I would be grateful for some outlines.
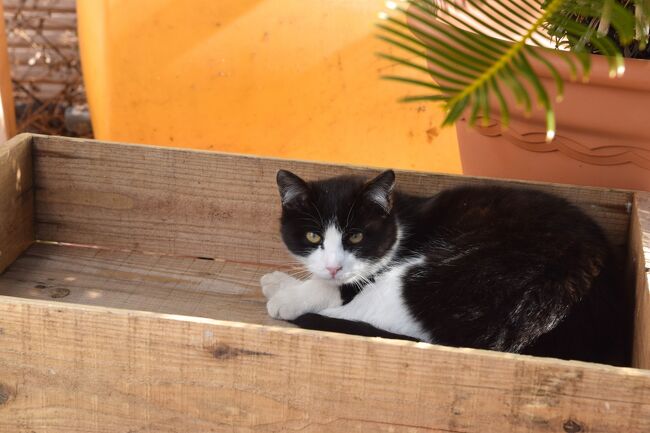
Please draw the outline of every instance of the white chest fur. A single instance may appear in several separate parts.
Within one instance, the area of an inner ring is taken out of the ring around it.
[[[423,263],[423,259],[421,258],[399,264],[377,276],[374,283],[369,284],[349,303],[345,305],[326,309],[319,312],[319,314],[330,317],[365,322],[383,330],[424,340],[431,341],[430,337],[414,319],[407,307],[402,296],[403,285],[402,280],[404,273],[413,267]]]

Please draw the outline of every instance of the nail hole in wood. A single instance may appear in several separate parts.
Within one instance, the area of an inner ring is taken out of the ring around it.
[[[69,295],[70,294],[70,290],[65,288],[54,288],[49,291],[50,298],[63,298]]]
[[[563,428],[566,433],[578,433],[583,431],[582,427],[580,424],[573,420],[569,419],[564,423]]]
[[[264,352],[260,352],[237,348],[229,346],[225,344],[220,344],[210,350],[214,358],[222,360],[226,360],[235,358],[241,356],[273,356],[273,354]]]
[[[13,391],[8,386],[4,384],[0,384],[0,406],[2,406],[6,404],[11,398],[13,394]]]

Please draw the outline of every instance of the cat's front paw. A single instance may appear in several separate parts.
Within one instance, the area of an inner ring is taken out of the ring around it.
[[[267,299],[271,299],[277,293],[283,289],[289,286],[294,285],[299,281],[294,278],[283,272],[276,271],[264,275],[261,277],[260,282],[262,289],[263,293]]]
[[[268,301],[266,305],[268,313],[272,318],[286,320],[292,320],[310,311],[309,304],[305,300],[299,291],[285,288],[285,289],[277,291]]]

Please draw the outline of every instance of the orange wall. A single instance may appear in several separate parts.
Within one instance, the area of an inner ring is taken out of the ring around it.
[[[402,84],[380,80],[379,73],[394,73],[396,67],[376,57],[374,52],[387,48],[374,37],[377,14],[383,7],[383,1],[374,0],[78,0],[78,16],[83,69],[96,137],[102,139],[189,147],[303,159],[450,172],[461,172],[455,134],[452,128],[440,129],[442,109],[430,104],[401,104],[396,100],[414,90]]]

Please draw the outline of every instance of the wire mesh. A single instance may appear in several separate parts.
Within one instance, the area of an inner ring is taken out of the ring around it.
[[[19,132],[32,132],[48,134],[91,137],[92,133],[88,116],[86,98],[80,65],[76,24],[75,0],[3,0],[4,14],[14,95],[16,106],[17,127]]]

